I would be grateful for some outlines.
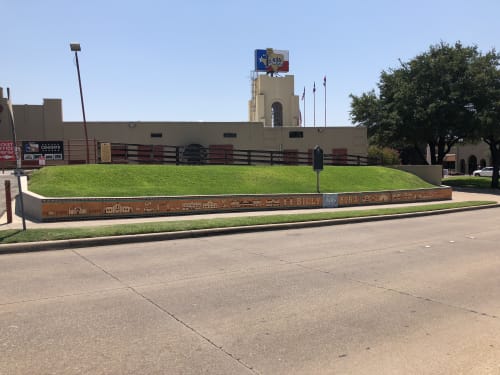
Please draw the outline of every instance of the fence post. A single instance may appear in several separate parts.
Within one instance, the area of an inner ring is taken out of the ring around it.
[[[12,223],[12,213],[11,194],[11,184],[9,180],[5,180],[4,185],[5,183],[5,199],[6,207],[7,219],[7,223]]]
[[[180,163],[180,157],[179,146],[176,146],[175,149],[175,155],[176,161],[176,165],[179,165]]]
[[[251,165],[251,150],[247,150],[247,164],[250,165]]]

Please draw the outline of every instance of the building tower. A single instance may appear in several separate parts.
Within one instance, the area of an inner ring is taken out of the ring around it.
[[[255,71],[253,71],[251,79],[252,97],[249,103],[249,122],[262,122],[265,127],[297,127],[301,125],[299,103],[299,97],[294,94],[294,75],[279,76],[279,72],[288,72],[289,68],[288,51],[281,51],[270,49],[255,51]]]
[[[8,115],[8,103],[7,98],[4,98],[3,93],[3,89],[4,88],[0,87],[0,126],[6,127],[10,128],[10,123]]]

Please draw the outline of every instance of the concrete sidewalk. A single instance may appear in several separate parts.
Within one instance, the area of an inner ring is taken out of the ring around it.
[[[439,203],[459,202],[468,201],[492,201],[500,203],[500,191],[484,190],[472,190],[466,189],[454,190],[452,194],[452,200],[412,203],[348,207],[298,210],[283,210],[261,211],[238,212],[205,214],[180,215],[149,217],[107,219],[99,220],[64,221],[60,222],[35,222],[30,220],[26,220],[26,225],[27,229],[59,228],[113,225],[153,222],[160,222],[207,219],[237,217],[267,216],[274,215],[325,212],[330,212],[364,210],[425,205]],[[22,229],[22,220],[21,216],[14,214],[12,223],[7,224],[7,217],[5,212],[0,219],[0,230],[15,229]],[[15,205],[15,201],[11,201],[13,212],[16,212]]]
[[[355,223],[371,221],[399,219],[428,215],[435,215],[449,213],[449,210],[427,212],[353,218],[303,222],[235,227],[146,234],[74,239],[69,240],[34,242],[0,245],[0,254],[78,248],[133,243],[168,240],[250,232],[291,229]],[[202,219],[211,219],[223,217],[242,217],[320,212],[364,210],[376,209],[386,207],[416,206],[442,202],[479,201],[492,201],[497,203],[493,205],[456,209],[455,212],[459,211],[500,207],[500,192],[468,191],[453,191],[452,200],[403,204],[384,205],[321,209],[260,211],[177,216],[98,220],[42,223],[26,220],[26,228],[31,229],[83,227],[152,222],[159,222]],[[22,230],[22,218],[15,215],[12,223],[6,225],[6,214],[0,220],[0,230],[13,229]]]

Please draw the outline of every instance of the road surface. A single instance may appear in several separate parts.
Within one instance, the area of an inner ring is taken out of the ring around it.
[[[0,256],[0,374],[348,374],[500,374],[500,208],[428,217],[285,231],[265,232],[172,241]]]

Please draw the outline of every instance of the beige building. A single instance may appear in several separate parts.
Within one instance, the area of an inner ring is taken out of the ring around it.
[[[465,143],[458,143],[452,147],[450,153],[445,156],[443,166],[446,169],[451,173],[471,175],[475,170],[483,168],[487,166],[491,166],[491,154],[488,145],[484,142],[481,141],[475,144]]]
[[[195,143],[204,147],[221,146],[246,150],[268,150],[298,152],[309,152],[318,144],[328,154],[362,156],[367,156],[367,136],[365,128],[348,126],[344,127],[300,127],[299,97],[294,93],[294,75],[287,75],[283,77],[259,74],[252,78],[252,97],[249,102],[249,122],[171,122],[167,121],[155,122],[87,122],[87,129],[90,151],[89,162],[99,162],[99,144],[104,143],[116,143],[123,144],[185,146]],[[85,137],[83,122],[68,122],[63,120],[61,99],[44,99],[42,105],[24,104],[14,104],[13,108],[18,144],[22,146],[22,157],[24,165],[34,164],[40,156],[46,154],[47,164],[56,163],[76,163],[85,161]],[[9,126],[3,126],[10,123],[7,109],[0,112],[0,141],[6,142],[12,140],[12,133]],[[0,106],[7,108],[7,99],[0,88]],[[47,148],[60,147],[60,153],[46,153]],[[38,150],[38,144],[45,150]]]
[[[267,127],[275,127],[290,126],[288,127],[300,126],[300,120],[299,97],[294,94],[294,76],[290,75],[279,77],[264,75],[257,75],[252,80],[252,98],[249,102],[249,122],[261,122]]]

